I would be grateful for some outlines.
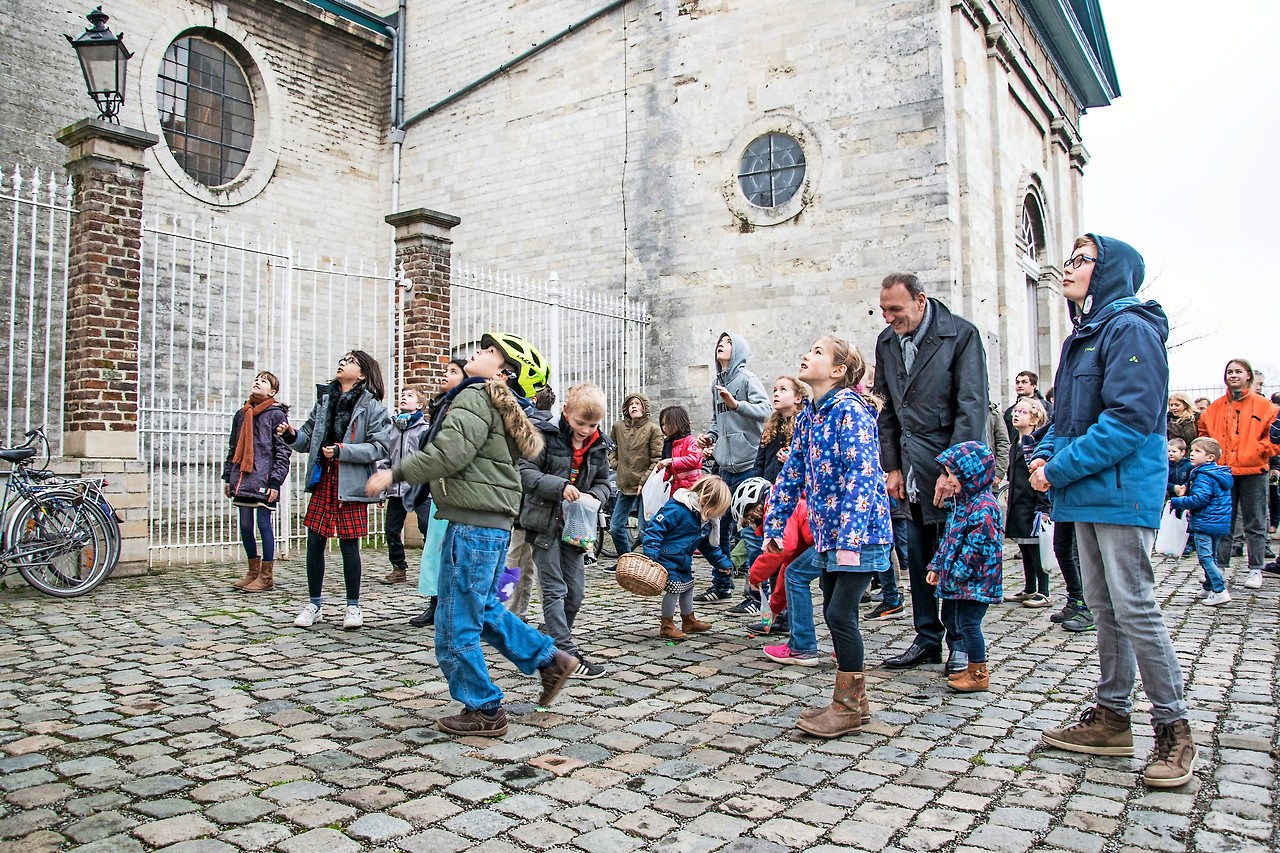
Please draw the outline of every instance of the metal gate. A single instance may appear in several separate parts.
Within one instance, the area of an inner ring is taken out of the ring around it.
[[[384,369],[389,395],[398,386],[400,367],[395,348],[401,275],[386,265],[300,253],[286,240],[266,239],[180,217],[144,217],[139,358],[139,433],[141,458],[148,463],[150,494],[150,559],[153,565],[231,559],[240,549],[236,510],[223,495],[221,477],[228,450],[231,419],[244,402],[256,372],[267,369],[281,378],[280,400],[290,405],[290,422],[301,425],[317,399],[317,386],[332,381],[337,360],[350,349],[365,349],[376,356]],[[306,536],[300,522],[307,502],[303,494],[305,458],[296,453],[277,518],[277,547],[283,556]],[[371,514],[371,535],[381,531],[382,513]]]

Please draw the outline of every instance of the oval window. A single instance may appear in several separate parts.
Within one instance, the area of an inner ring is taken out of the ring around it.
[[[174,41],[166,51],[157,80],[157,106],[165,140],[175,160],[190,177],[204,186],[215,187],[227,184],[239,175],[248,159],[254,136],[254,108],[250,87],[243,70],[225,49],[213,42],[195,35],[186,35]]]

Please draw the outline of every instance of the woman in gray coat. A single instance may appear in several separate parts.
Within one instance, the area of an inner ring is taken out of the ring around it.
[[[322,619],[322,595],[327,538],[339,537],[346,591],[346,606],[343,627],[350,630],[363,626],[359,601],[361,574],[359,540],[368,533],[367,504],[378,499],[365,496],[365,484],[378,461],[388,455],[393,427],[387,408],[380,402],[386,396],[379,363],[369,353],[355,349],[340,358],[333,383],[318,387],[318,401],[304,425],[298,431],[283,423],[278,431],[296,450],[308,452],[306,491],[312,494],[303,523],[308,530],[307,565],[309,600],[293,623],[299,627],[309,627]]]

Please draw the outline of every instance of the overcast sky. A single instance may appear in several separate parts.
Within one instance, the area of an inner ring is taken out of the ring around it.
[[[1280,169],[1276,164],[1280,135],[1280,99],[1274,86],[1280,81],[1280,4],[1274,0],[1235,0],[1215,9],[1164,0],[1103,0],[1102,9],[1123,95],[1110,106],[1089,111],[1082,121],[1083,141],[1092,158],[1085,170],[1085,228],[1130,242],[1146,258],[1148,287],[1144,295],[1162,303],[1175,326],[1170,356],[1172,387],[1220,386],[1223,365],[1231,357],[1245,357],[1266,374],[1268,389],[1280,388],[1280,235],[1276,205],[1280,203]]]

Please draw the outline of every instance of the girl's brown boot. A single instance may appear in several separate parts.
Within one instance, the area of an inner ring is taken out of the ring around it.
[[[274,586],[273,579],[273,571],[274,561],[267,561],[263,560],[260,564],[260,569],[256,578],[241,590],[245,592],[263,592],[272,590]]]
[[[261,561],[260,558],[247,558],[248,567],[246,575],[232,584],[235,589],[242,590],[256,579],[260,570]]]
[[[958,692],[983,692],[989,690],[989,672],[986,663],[974,663],[970,662],[965,672],[958,674],[962,677],[955,680],[949,680],[947,684],[948,688]]]
[[[685,639],[687,635],[674,625],[674,617],[663,617],[661,621],[660,637],[665,639],[676,640],[681,640]]]
[[[861,705],[865,690],[865,681],[863,673],[837,672],[837,676],[831,704],[816,715],[809,717],[801,717],[795,725],[807,734],[830,739],[850,733],[858,734],[861,730],[862,710]]]
[[[681,627],[684,632],[693,633],[707,632],[712,629],[712,624],[698,620],[695,614],[691,612],[682,615],[682,623]]]

